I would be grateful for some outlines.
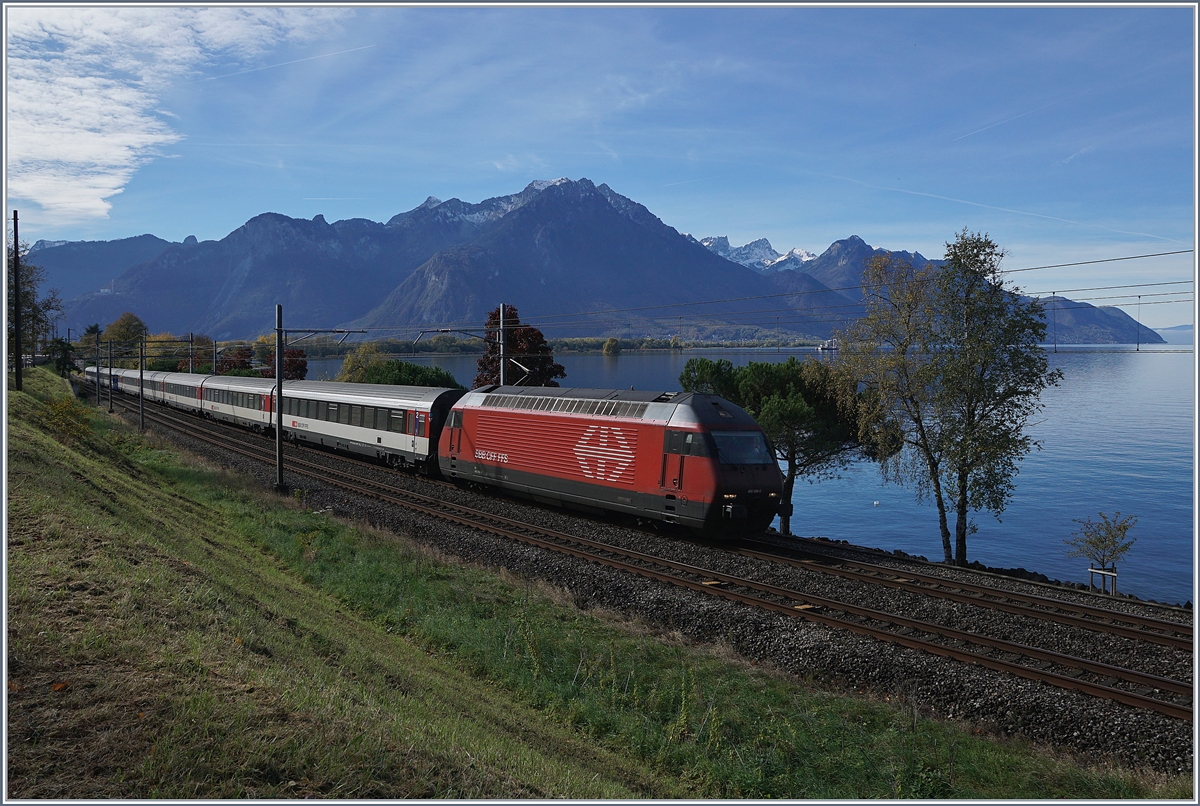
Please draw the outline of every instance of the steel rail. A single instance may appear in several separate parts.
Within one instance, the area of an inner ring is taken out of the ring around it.
[[[1155,689],[1190,695],[1193,687],[1185,683],[943,627],[754,581],[559,532],[533,527],[522,522],[405,491],[404,495],[424,499],[424,503],[390,495],[397,491],[384,484],[304,461],[292,464],[291,470],[410,509],[463,525],[622,570],[643,577],[852,632],[910,648],[966,662],[1191,721],[1192,709],[1186,706],[991,657],[986,654],[902,635],[887,630],[813,611],[823,608],[959,641],[1084,670]],[[266,451],[239,444],[226,437],[192,434],[194,438],[267,462]],[[785,603],[718,587],[722,583],[785,599]],[[673,574],[646,568],[645,564],[671,569]],[[161,421],[174,419],[156,415],[152,419]],[[364,482],[378,491],[362,490]],[[331,473],[346,481],[330,480]],[[678,574],[700,577],[699,581]]]
[[[825,564],[814,560],[798,560],[773,553],[741,548],[733,551],[741,556],[781,563],[806,570],[847,578],[1009,613],[1149,642],[1189,651],[1193,649],[1192,626],[1155,619],[1133,616],[1090,606],[1058,601],[1050,598],[999,590],[970,583],[953,581],[931,575],[839,558],[832,558],[836,563],[864,569],[860,571]],[[1085,612],[1124,623],[1099,622],[1066,612],[1053,612],[1036,608],[1033,603],[1068,611]],[[1130,625],[1143,624],[1154,629],[1172,630],[1176,634],[1166,634]],[[1006,599],[1030,604],[1008,603],[997,599]]]

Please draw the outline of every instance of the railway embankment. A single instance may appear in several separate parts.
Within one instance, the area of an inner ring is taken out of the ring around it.
[[[320,495],[279,498],[248,477],[224,471],[155,436],[142,437],[121,421],[75,406],[58,380],[37,371],[26,380],[27,394],[9,393],[8,630],[9,797],[698,797],[1191,798],[1191,776],[1126,766],[995,735],[968,721],[930,718],[903,698],[844,697],[766,664],[752,665],[715,641],[700,646],[677,631],[586,605],[564,589],[448,558],[425,547],[424,523],[385,532],[334,518]]]

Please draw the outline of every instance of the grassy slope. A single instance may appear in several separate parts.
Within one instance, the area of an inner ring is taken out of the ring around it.
[[[548,590],[437,560],[400,538],[351,528],[191,463],[102,416],[77,438],[69,438],[70,411],[54,420],[44,402],[64,392],[57,379],[40,372],[29,375],[24,396],[10,391],[8,599],[9,797],[400,797],[973,797],[1191,797],[1190,781],[1087,768],[1024,747],[975,737],[957,726],[927,721],[903,707],[814,693],[792,681],[581,613]]]

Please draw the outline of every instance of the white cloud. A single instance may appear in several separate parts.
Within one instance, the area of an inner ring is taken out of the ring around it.
[[[50,222],[59,223],[107,217],[113,195],[119,194],[139,167],[182,138],[163,118],[176,116],[158,108],[158,97],[174,80],[220,61],[252,59],[287,41],[306,41],[326,32],[340,10],[288,8],[100,8],[45,7],[6,9],[8,34],[7,131],[7,178],[9,195],[40,205]]]

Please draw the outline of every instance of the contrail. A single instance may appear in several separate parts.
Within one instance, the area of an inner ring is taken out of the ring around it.
[[[1121,234],[1126,234],[1152,238],[1174,243],[1189,244],[1188,242],[1149,233],[1121,230],[1098,224],[1084,222],[1031,212],[996,206],[935,194],[898,188],[879,186],[848,177],[825,175],[835,179],[849,182],[873,189],[919,196],[942,200],[1021,215],[1068,223],[1078,226],[1094,227]]]
[[[1055,105],[1061,101],[1056,101],[1038,108],[998,122],[952,139],[952,142],[956,141],[1004,124],[1045,109]]]
[[[663,187],[667,187],[685,184],[702,181],[707,181],[715,177],[708,177],[699,179],[687,180],[679,182],[671,183],[661,186]]]
[[[318,55],[267,66],[259,67],[222,75],[209,77],[202,79],[198,79],[198,81],[208,81],[250,73],[322,58],[358,51],[375,47],[375,45],[369,45],[342,51]]]

